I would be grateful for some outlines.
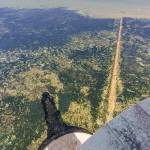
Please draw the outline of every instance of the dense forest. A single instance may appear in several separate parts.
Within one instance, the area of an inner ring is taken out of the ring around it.
[[[76,125],[87,129],[92,132],[94,132],[96,128],[104,123],[104,118],[106,111],[106,103],[107,89],[109,81],[109,71],[110,71],[116,43],[116,35],[118,23],[118,20],[110,19],[95,19],[88,17],[82,16],[72,11],[61,9],[54,9],[42,10],[38,9],[32,10],[20,9],[22,10],[6,9],[0,9],[1,14],[0,19],[0,50],[0,71],[1,111],[0,116],[2,122],[1,131],[1,149],[28,149],[26,148],[33,149],[31,142],[35,142],[40,136],[45,137],[43,133],[46,129],[45,125],[44,116],[40,100],[42,92],[47,91],[55,98],[57,106],[63,115],[64,120],[69,124]]]

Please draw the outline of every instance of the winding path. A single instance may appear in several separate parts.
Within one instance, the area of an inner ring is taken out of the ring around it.
[[[120,21],[119,30],[117,38],[117,43],[115,55],[113,66],[111,80],[110,88],[108,98],[108,108],[106,116],[106,122],[107,122],[113,119],[113,115],[115,107],[117,96],[117,85],[119,73],[119,62],[120,56],[121,42],[121,38],[123,26],[123,20],[121,17]]]

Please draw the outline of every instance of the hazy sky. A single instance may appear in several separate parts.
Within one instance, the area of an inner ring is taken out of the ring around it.
[[[150,18],[150,0],[0,0],[0,7],[6,7],[25,8],[42,8],[61,7],[66,7],[70,9],[77,10],[79,10],[80,13],[90,15],[96,17],[117,17],[124,16],[135,17],[139,17]]]

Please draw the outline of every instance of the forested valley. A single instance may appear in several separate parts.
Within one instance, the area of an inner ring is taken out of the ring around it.
[[[0,19],[1,24],[0,56],[1,60],[0,65],[1,78],[0,82],[1,100],[1,119],[2,125],[1,129],[2,149],[8,149],[12,147],[15,149],[26,149],[30,144],[41,136],[44,138],[43,132],[46,130],[43,111],[40,103],[41,96],[44,91],[49,91],[51,95],[55,98],[57,106],[63,115],[64,120],[69,124],[76,125],[87,129],[92,132],[94,132],[96,128],[104,123],[104,119],[107,103],[105,99],[107,94],[107,88],[109,80],[109,72],[111,69],[111,65],[116,43],[116,36],[118,21],[113,19],[95,19],[82,16],[77,13],[67,10],[59,9],[37,10],[20,10],[0,9],[3,15]],[[29,149],[34,149],[31,145]]]
[[[117,36],[119,23],[119,19],[95,19],[87,16],[83,16],[73,11],[61,8],[51,9],[17,9],[2,8],[0,11],[0,36],[0,116],[1,125],[0,130],[1,133],[0,138],[1,140],[0,149],[27,150],[25,149],[35,150],[46,136],[46,126],[44,118],[44,113],[41,104],[41,96],[44,91],[48,91],[54,97],[58,108],[61,112],[64,120],[67,124],[79,126],[84,128],[91,132],[95,132],[95,130],[105,124],[106,118],[109,88],[113,62],[116,48]],[[117,92],[117,100],[114,117],[126,108],[135,103],[150,95],[150,51],[149,47],[150,39],[150,20],[138,19],[124,18],[123,23],[122,44],[120,62],[120,77],[118,81]]]

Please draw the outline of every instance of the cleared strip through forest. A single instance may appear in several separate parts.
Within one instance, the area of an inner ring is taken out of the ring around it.
[[[117,85],[119,74],[120,64],[119,66],[120,54],[121,44],[121,40],[123,25],[123,20],[121,17],[120,22],[119,29],[117,39],[117,43],[115,55],[113,65],[111,77],[111,81],[110,86],[108,97],[108,108],[106,116],[106,122],[107,122],[113,119],[113,116],[116,103],[117,95]]]

